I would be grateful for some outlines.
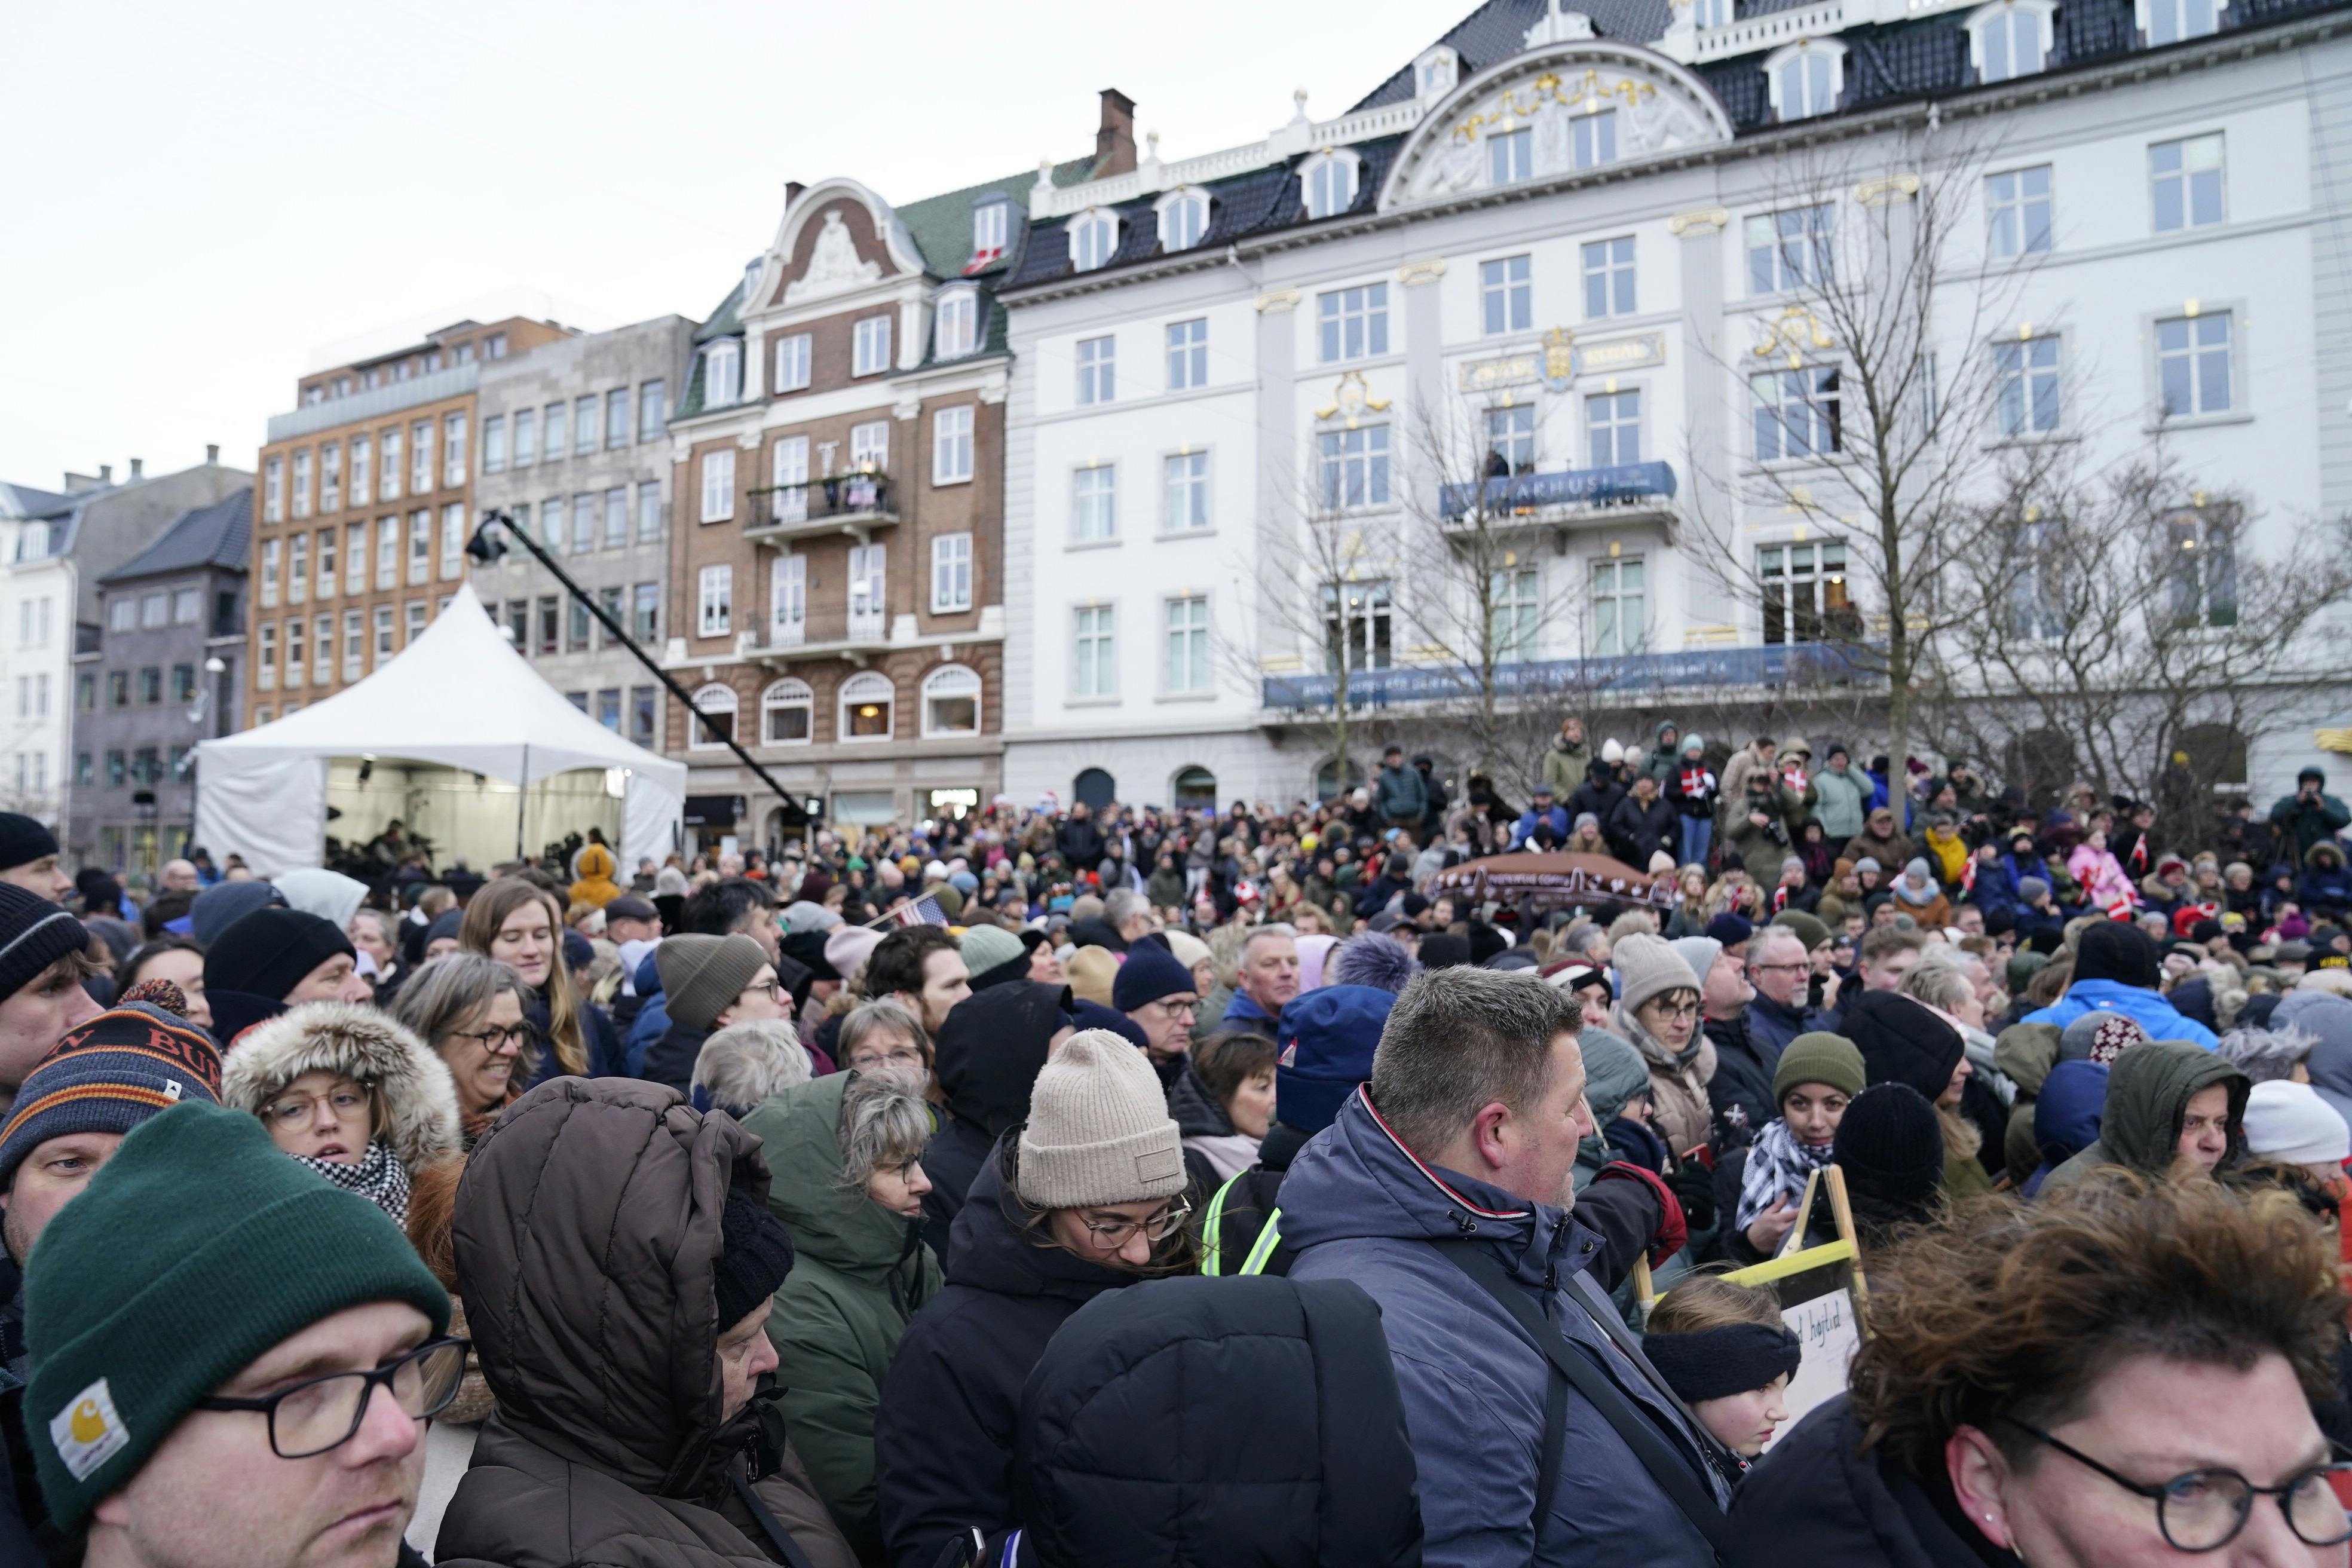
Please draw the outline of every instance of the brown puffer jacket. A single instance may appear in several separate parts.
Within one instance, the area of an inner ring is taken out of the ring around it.
[[[721,1247],[721,1210],[731,1186],[764,1205],[770,1181],[758,1140],[724,1113],[697,1114],[675,1090],[634,1079],[561,1078],[527,1093],[474,1148],[458,1194],[455,1228],[457,1270],[477,1352],[496,1402],[436,1542],[438,1563],[553,1568],[583,1563],[677,1568],[782,1562],[740,1493],[754,1467],[768,1472],[749,1489],[816,1568],[856,1568],[856,1561],[789,1446],[761,1439],[761,1399],[722,1423],[714,1269]]]

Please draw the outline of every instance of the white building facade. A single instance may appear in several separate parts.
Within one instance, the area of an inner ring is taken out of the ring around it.
[[[1492,0],[1346,116],[1294,121],[1251,146],[1032,192],[1029,240],[1004,288],[1014,369],[1007,416],[1005,787],[1017,797],[1295,801],[1338,777],[1327,743],[1297,713],[1329,700],[1336,661],[1369,719],[1408,716],[1454,655],[1412,598],[1441,592],[1398,539],[1477,510],[1481,474],[1507,488],[1517,541],[1493,574],[1515,681],[1551,689],[1597,668],[1636,669],[1658,717],[1678,688],[1769,692],[1839,612],[1870,616],[1837,525],[1758,500],[1757,477],[1788,476],[1838,437],[1837,346],[1802,309],[1805,276],[1870,211],[1920,203],[1919,179],[1967,178],[1931,351],[1947,368],[1982,354],[2000,377],[1986,427],[1969,437],[1989,471],[2008,445],[2056,440],[2108,461],[2161,444],[2184,483],[2247,496],[2259,521],[2233,547],[2259,554],[2352,504],[2352,245],[2338,235],[2352,164],[2352,45],[2330,37],[2326,7],[2178,0],[1843,0],[1735,16],[1727,0],[1674,6],[1665,34],[1642,37],[1644,8],[1619,4],[1587,17],[1527,0]],[[2257,745],[2246,783],[2264,799],[2316,754],[2309,725]],[[1819,172],[1841,159],[1889,172],[1823,190]]]

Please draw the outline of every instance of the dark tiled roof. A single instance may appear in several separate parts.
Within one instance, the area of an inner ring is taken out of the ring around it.
[[[1459,57],[1462,80],[1525,49],[1527,31],[1548,13],[1548,0],[1488,0],[1433,43],[1452,47]],[[1563,8],[1586,14],[1601,36],[1625,41],[1646,43],[1664,36],[1671,16],[1667,0],[1571,0]],[[1408,62],[1353,107],[1349,112],[1408,100],[1416,95],[1413,64]]]
[[[69,512],[85,497],[47,491],[25,485],[7,484],[0,486],[10,493],[16,510],[27,519],[54,518]]]
[[[103,584],[204,567],[244,570],[247,565],[253,491],[248,486],[211,505],[189,510],[173,522],[146,550],[97,581]]]

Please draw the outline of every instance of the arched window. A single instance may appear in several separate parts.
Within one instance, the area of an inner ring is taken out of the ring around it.
[[[1998,0],[1972,13],[1967,23],[1972,61],[1981,83],[1995,83],[2040,73],[2046,66],[2054,31],[2051,6],[2040,0]]]
[[[935,355],[941,360],[971,354],[977,345],[978,295],[971,288],[956,288],[944,290],[939,298],[935,326]]]
[[[922,733],[927,737],[976,736],[980,731],[980,708],[982,683],[977,673],[961,665],[945,665],[931,672],[922,682]]]
[[[1118,244],[1119,226],[1117,215],[1106,209],[1090,208],[1072,219],[1069,226],[1070,256],[1074,268],[1079,271],[1092,270],[1106,265],[1115,253]]]
[[[1074,801],[1088,805],[1090,809],[1097,811],[1116,800],[1116,784],[1113,776],[1108,771],[1098,768],[1087,768],[1076,776],[1073,785]]]
[[[1300,166],[1302,202],[1309,219],[1321,219],[1343,212],[1356,200],[1359,166],[1354,153],[1335,150],[1316,154]]]
[[[1318,800],[1328,800],[1364,784],[1365,777],[1362,768],[1352,757],[1346,760],[1344,783],[1339,759],[1327,759],[1317,771],[1315,784]]]
[[[694,705],[700,716],[692,722],[689,746],[694,749],[714,749],[721,747],[734,735],[738,701],[736,694],[730,687],[713,682],[699,689],[694,693]]]
[[[1176,808],[1213,807],[1217,797],[1217,782],[1214,774],[1207,768],[1196,765],[1184,768],[1175,774],[1172,783],[1172,804]]]
[[[1835,109],[1843,88],[1844,44],[1832,39],[1801,39],[1767,58],[1766,68],[1769,100],[1779,121],[1786,122],[1829,113]]]
[[[783,678],[771,684],[761,695],[761,742],[767,745],[806,744],[812,740],[814,693],[807,682],[795,678]]]
[[[895,688],[889,677],[878,671],[869,670],[855,675],[842,684],[839,695],[840,714],[838,734],[843,742],[877,741],[889,739],[894,732]]]
[[[1211,197],[1197,188],[1186,187],[1162,196],[1158,207],[1160,240],[1164,252],[1173,252],[1196,247],[1205,237],[1211,208]]]

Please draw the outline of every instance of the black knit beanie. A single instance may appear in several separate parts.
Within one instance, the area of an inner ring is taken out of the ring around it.
[[[1765,1387],[1782,1375],[1793,1375],[1801,1359],[1801,1346],[1797,1335],[1786,1328],[1742,1322],[1699,1331],[1644,1335],[1643,1351],[1676,1394],[1687,1403],[1721,1398]]]
[[[64,909],[13,883],[0,882],[0,1001],[11,996],[58,959],[88,948],[89,936],[81,922]]]
[[[713,1268],[718,1321],[721,1333],[742,1321],[782,1285],[793,1263],[793,1247],[787,1229],[763,1205],[737,1192],[730,1192],[722,1212],[722,1250]]]
[[[1865,1090],[1849,1104],[1833,1137],[1833,1153],[1852,1193],[1877,1210],[1887,1206],[1916,1207],[1935,1194],[1941,1179],[1944,1153],[1942,1131],[1933,1104],[1906,1083],[1884,1083]]]
[[[1917,1000],[1894,993],[1872,991],[1856,995],[1845,1007],[1839,1029],[1860,1051],[1869,1084],[1894,1082],[1907,1085],[1932,1102],[1945,1092],[1966,1048],[1958,1032]]]
[[[2152,991],[2158,986],[2160,968],[2159,955],[2153,939],[2133,923],[2106,920],[2084,928],[2078,939],[2074,981],[2104,980]]]
[[[265,908],[247,913],[225,930],[205,953],[205,978],[207,991],[237,992],[279,1002],[316,967],[338,954],[356,957],[355,951],[342,930],[325,918],[292,909]]]
[[[12,812],[0,812],[0,870],[12,868],[59,852],[59,846],[53,832],[32,816]]]
[[[1471,962],[1471,945],[1467,937],[1441,932],[1423,937],[1419,945],[1419,958],[1423,970],[1431,970],[1467,964]]]

